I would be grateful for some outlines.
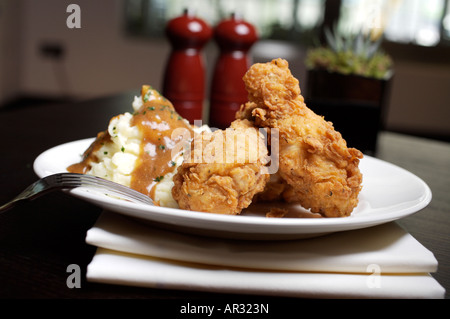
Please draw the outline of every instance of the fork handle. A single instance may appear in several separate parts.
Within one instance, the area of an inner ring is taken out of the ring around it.
[[[0,207],[0,214],[12,208],[19,202],[26,200],[32,200],[37,198],[52,191],[63,188],[57,185],[51,184],[47,182],[46,178],[37,181],[30,185],[18,195],[14,198],[5,204]]]
[[[0,207],[0,214],[7,211],[8,210],[15,206],[18,201],[16,200],[11,200],[11,201],[1,206]]]

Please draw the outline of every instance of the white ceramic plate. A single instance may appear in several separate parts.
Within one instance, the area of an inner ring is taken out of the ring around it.
[[[280,207],[279,203],[264,203],[263,206],[253,205],[242,215],[235,216],[205,213],[133,203],[111,197],[104,194],[83,188],[78,188],[68,191],[72,195],[97,205],[105,209],[137,218],[164,227],[181,231],[209,236],[260,240],[291,239],[312,237],[334,232],[364,228],[396,220],[412,214],[422,209],[428,205],[432,197],[431,191],[424,181],[413,174],[397,166],[366,155],[360,162],[360,166],[363,176],[363,188],[359,196],[359,204],[348,218],[266,218],[265,214],[271,206]],[[94,139],[85,139],[60,145],[46,151],[37,157],[34,163],[34,170],[39,177],[66,171],[67,166],[80,161],[81,155]],[[291,209],[300,211],[304,210],[298,205],[289,205]]]

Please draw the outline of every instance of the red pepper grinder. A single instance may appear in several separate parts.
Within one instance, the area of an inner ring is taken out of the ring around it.
[[[209,122],[209,126],[223,129],[229,127],[230,123],[235,120],[235,115],[241,105],[245,103],[248,99],[248,94],[242,79],[252,63],[248,53],[251,47],[258,39],[255,28],[249,23],[243,20],[235,14],[232,14],[230,19],[220,22],[216,27],[214,31],[214,37],[220,49],[220,54],[215,66],[211,88]]]
[[[166,34],[172,46],[172,50],[168,60],[164,76],[163,91],[163,95],[170,100],[179,114],[193,124],[194,120],[202,120],[203,105],[205,98],[205,68],[201,51],[203,47],[209,40],[212,36],[212,28],[204,21],[196,17],[186,9],[182,15],[169,21],[166,28]]]

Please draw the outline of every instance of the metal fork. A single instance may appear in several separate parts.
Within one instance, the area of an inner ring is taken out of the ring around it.
[[[138,202],[153,205],[153,201],[147,196],[137,191],[123,185],[98,177],[90,175],[71,173],[57,173],[59,174],[50,175],[39,180],[29,186],[21,193],[13,199],[0,207],[0,213],[1,213],[13,207],[18,202],[25,200],[31,200],[43,195],[52,191],[64,189],[70,189],[78,187],[94,188],[103,190],[106,194],[114,196],[134,202]]]

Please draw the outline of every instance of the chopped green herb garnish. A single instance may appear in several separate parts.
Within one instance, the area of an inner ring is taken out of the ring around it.
[[[159,148],[163,150],[165,149],[165,146],[161,144],[160,146],[159,144]]]
[[[159,176],[155,178],[154,181],[156,182],[160,182],[164,177],[165,176]]]
[[[104,151],[103,154],[106,155],[109,153],[106,151]]]
[[[147,109],[152,111],[155,110],[155,107],[151,106],[153,107],[148,107]]]
[[[172,166],[172,167],[176,165],[176,162],[172,161],[170,162],[170,166]]]
[[[125,150],[125,149],[122,145],[121,150],[123,153]]]
[[[144,96],[143,98],[144,102],[148,102],[150,98],[150,95],[154,94],[153,93],[151,88]]]

